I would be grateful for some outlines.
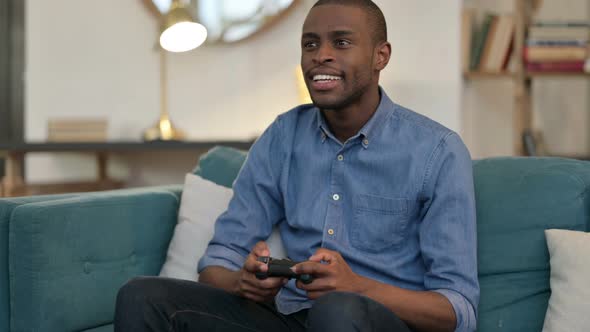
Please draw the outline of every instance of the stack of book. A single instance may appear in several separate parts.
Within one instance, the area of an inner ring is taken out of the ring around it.
[[[103,142],[107,140],[107,120],[101,119],[53,119],[48,121],[48,141],[53,142]]]
[[[484,17],[483,22],[479,27],[475,28],[473,24],[475,13],[474,9],[468,9],[463,14],[463,55],[465,63],[464,71],[467,67],[467,60],[469,65],[467,70],[472,71],[498,73],[506,70],[512,53],[514,39],[515,25],[514,16],[509,14],[498,14],[486,13]]]
[[[528,37],[524,51],[524,56],[526,65],[526,69],[530,72],[585,72],[586,61],[588,57],[588,46],[590,27],[590,23],[583,21],[567,21],[563,22],[555,21],[543,21],[541,22],[536,22],[530,27]]]

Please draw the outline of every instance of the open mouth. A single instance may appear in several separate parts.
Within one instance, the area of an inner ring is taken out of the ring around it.
[[[313,81],[316,82],[322,82],[337,81],[342,80],[342,77],[338,76],[330,75],[314,75],[313,77]]]
[[[343,78],[340,76],[321,74],[317,74],[312,77],[312,83],[311,85],[312,89],[319,91],[327,91],[333,89],[339,85]]]

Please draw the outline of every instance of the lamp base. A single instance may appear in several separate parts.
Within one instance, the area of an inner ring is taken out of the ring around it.
[[[144,141],[151,141],[166,140],[164,141],[173,140],[184,140],[185,136],[184,132],[179,129],[175,128],[172,123],[166,115],[162,115],[157,123],[152,127],[144,131],[143,136]]]

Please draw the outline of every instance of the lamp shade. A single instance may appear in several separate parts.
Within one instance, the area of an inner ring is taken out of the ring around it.
[[[194,21],[194,20],[188,9],[179,1],[173,1],[170,11],[165,15],[162,33],[160,37],[160,45],[166,50],[172,52],[186,52],[198,47],[207,39],[207,29],[202,25]]]

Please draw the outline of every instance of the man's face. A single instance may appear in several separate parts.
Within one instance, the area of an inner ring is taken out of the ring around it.
[[[347,106],[359,100],[372,85],[377,76],[375,75],[374,56],[375,47],[365,11],[355,6],[335,5],[322,5],[312,9],[308,15],[303,26],[301,45],[302,51],[301,64],[306,84],[315,105],[320,108],[337,110]]]

